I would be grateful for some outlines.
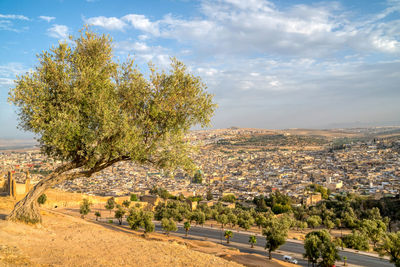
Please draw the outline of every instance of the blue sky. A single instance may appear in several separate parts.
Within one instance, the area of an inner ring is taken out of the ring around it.
[[[16,76],[27,72],[38,64],[35,55],[64,39],[70,34],[75,35],[84,24],[90,24],[96,32],[110,34],[114,41],[115,59],[123,60],[128,55],[133,55],[145,73],[148,60],[162,68],[168,68],[169,57],[174,56],[185,62],[193,73],[202,77],[219,106],[213,121],[213,128],[223,128],[232,126],[266,128],[324,128],[381,125],[400,125],[400,0],[378,1],[337,1],[263,0],[169,1],[75,0],[23,1],[1,0],[0,5],[0,129],[0,138],[27,138],[31,136],[16,129],[17,121],[14,108],[7,102],[7,96]]]

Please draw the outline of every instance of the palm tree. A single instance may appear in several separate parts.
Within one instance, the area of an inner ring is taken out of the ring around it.
[[[249,243],[251,244],[251,248],[254,248],[254,246],[257,242],[257,240],[256,236],[250,236],[249,239]]]
[[[189,221],[186,221],[184,224],[184,228],[186,232],[185,236],[188,236],[188,232],[191,226]]]
[[[224,235],[227,240],[228,245],[229,244],[230,238],[233,237],[233,232],[229,230],[226,230]]]

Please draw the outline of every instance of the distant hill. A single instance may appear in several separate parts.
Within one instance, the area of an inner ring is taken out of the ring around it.
[[[25,139],[27,140],[21,139],[0,139],[0,151],[9,150],[16,150],[31,149],[35,148],[38,144],[35,140],[31,139]]]

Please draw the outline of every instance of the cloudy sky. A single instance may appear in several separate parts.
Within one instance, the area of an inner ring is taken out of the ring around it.
[[[105,0],[47,0],[26,1],[2,0],[0,6],[0,138],[30,137],[16,129],[17,121],[14,108],[7,102],[7,95],[15,77],[28,71],[37,64],[36,54],[78,32],[85,23],[91,25],[95,31],[113,36],[116,59],[122,60],[128,55],[133,55],[145,72],[147,62],[151,61],[161,68],[168,68],[169,57],[174,56],[185,62],[193,73],[202,77],[219,106],[213,121],[213,128],[223,128],[232,126],[266,128],[326,128],[383,125],[400,125],[400,0],[379,1],[369,0],[316,1],[286,0],[248,0],[182,1],[178,0],[140,1]]]

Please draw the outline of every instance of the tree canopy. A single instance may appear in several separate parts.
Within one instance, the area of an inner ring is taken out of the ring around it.
[[[159,71],[150,63],[148,77],[142,74],[131,58],[122,64],[115,62],[113,58],[111,38],[105,35],[99,35],[86,28],[81,31],[80,35],[69,43],[63,42],[38,56],[38,65],[34,70],[17,78],[15,87],[11,89],[9,100],[18,108],[19,124],[20,128],[34,133],[40,145],[41,152],[50,157],[65,162],[33,189],[22,202],[17,205],[9,218],[37,222],[40,217],[37,211],[32,213],[37,204],[32,202],[47,188],[68,179],[87,177],[117,162],[124,161],[132,161],[139,164],[145,164],[165,170],[181,167],[187,170],[195,170],[190,155],[190,146],[184,136],[193,125],[207,126],[216,106],[212,101],[212,95],[206,92],[206,87],[199,77],[190,74],[183,63],[173,58],[169,71]]]

